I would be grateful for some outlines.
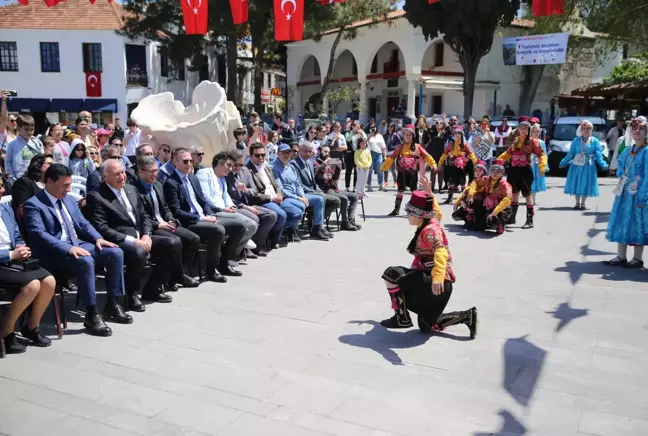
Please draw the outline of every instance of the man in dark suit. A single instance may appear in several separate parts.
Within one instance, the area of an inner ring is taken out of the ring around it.
[[[141,291],[143,299],[156,302],[169,303],[173,299],[165,293],[165,288],[169,283],[170,272],[173,264],[181,262],[181,244],[176,240],[154,235],[151,221],[143,206],[136,189],[132,186],[126,184],[126,174],[123,164],[115,159],[110,159],[101,166],[103,182],[97,190],[90,193],[87,198],[88,214],[99,232],[108,240],[119,245],[124,252],[125,263],[127,267],[126,276],[126,292],[130,309],[141,313],[146,309],[136,294]],[[143,271],[149,254],[155,265],[146,286],[142,289]]]
[[[290,162],[299,176],[304,192],[308,195],[317,195],[322,197],[325,201],[325,208],[324,212],[326,217],[341,206],[341,201],[338,197],[323,192],[317,184],[315,174],[313,163],[311,159],[314,155],[312,142],[304,141],[299,144],[299,152],[297,157]],[[321,227],[323,231],[329,238],[333,236],[325,227]],[[351,228],[348,220],[342,225],[346,228]]]
[[[124,294],[124,259],[122,250],[112,243],[105,240],[82,215],[75,200],[67,195],[72,183],[72,175],[69,168],[61,164],[52,164],[45,173],[45,189],[26,202],[23,208],[24,218],[33,254],[44,268],[54,273],[61,272],[69,273],[77,277],[78,290],[81,301],[87,309],[84,325],[92,334],[99,336],[110,336],[113,331],[104,323],[104,318],[118,323],[129,324],[133,322],[132,318],[124,312],[118,301]],[[95,267],[100,270],[106,267],[105,279],[108,299],[102,316],[96,308],[95,279]]]
[[[173,162],[174,170],[168,177],[163,186],[165,198],[173,215],[179,220],[182,226],[199,235],[207,244],[207,262],[206,275],[208,280],[224,283],[228,280],[223,275],[239,276],[243,274],[239,271],[235,270],[229,266],[228,262],[234,257],[236,249],[240,243],[243,233],[235,234],[229,234],[213,215],[213,212],[202,194],[198,180],[191,172],[193,160],[188,149],[184,148],[175,148]],[[223,244],[226,234],[229,238],[227,243]]]
[[[102,148],[100,152],[101,158],[104,163],[107,161],[112,159],[121,160],[121,149],[119,145],[109,144]],[[88,174],[86,184],[86,192],[89,193],[98,189],[102,181],[101,178],[101,170],[99,169]]]
[[[199,285],[199,281],[186,274],[193,270],[194,263],[200,244],[200,236],[180,226],[168,207],[163,194],[163,186],[157,181],[158,169],[157,161],[152,157],[138,157],[137,164],[139,179],[135,184],[146,212],[151,217],[153,228],[153,234],[161,236],[180,239],[182,247],[182,264],[172,265],[171,279],[176,284],[186,287],[195,287]],[[172,285],[172,290],[176,290],[176,285]]]
[[[271,210],[277,214],[278,218],[277,223],[283,222],[283,228],[288,229],[296,229],[304,214],[304,208],[301,202],[297,200],[284,197],[275,179],[271,168],[268,167],[265,160],[266,153],[265,146],[261,143],[251,144],[250,151],[251,159],[245,166],[249,171],[249,177],[242,179],[248,189],[247,196],[250,205],[257,206],[262,206]],[[282,230],[273,228],[269,240],[269,244],[270,248],[277,248]]]

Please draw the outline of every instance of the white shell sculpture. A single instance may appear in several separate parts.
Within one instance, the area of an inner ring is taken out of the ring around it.
[[[144,133],[154,136],[159,144],[166,143],[174,148],[182,146],[189,147],[193,145],[202,146],[205,152],[204,162],[210,162],[213,155],[221,151],[235,148],[234,129],[242,127],[240,114],[234,104],[226,99],[226,92],[218,83],[204,81],[194,88],[192,99],[192,105],[185,108],[182,102],[175,100],[171,91],[145,97],[132,112],[131,117],[140,127]]]

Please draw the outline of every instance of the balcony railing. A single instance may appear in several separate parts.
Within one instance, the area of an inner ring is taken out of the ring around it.
[[[133,67],[127,71],[127,87],[148,87],[148,76],[146,71],[141,69],[138,67]]]

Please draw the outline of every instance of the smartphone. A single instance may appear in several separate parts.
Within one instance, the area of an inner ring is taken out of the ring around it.
[[[334,165],[338,165],[339,163],[339,159],[337,158],[330,158],[328,162],[328,164],[333,166]]]
[[[7,90],[8,96],[11,97],[17,97],[18,94],[16,90]]]

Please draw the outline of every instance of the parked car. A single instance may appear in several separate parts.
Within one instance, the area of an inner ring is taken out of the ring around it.
[[[608,146],[605,140],[605,134],[607,130],[606,122],[603,118],[591,117],[570,116],[568,117],[560,117],[555,120],[553,128],[553,134],[547,146],[549,165],[552,173],[557,174],[566,174],[566,169],[559,168],[560,161],[566,156],[570,149],[572,141],[576,136],[577,129],[583,120],[589,120],[593,125],[593,136],[599,139],[602,149],[603,158],[609,163],[611,156]],[[599,176],[605,176],[608,172],[599,171]]]

